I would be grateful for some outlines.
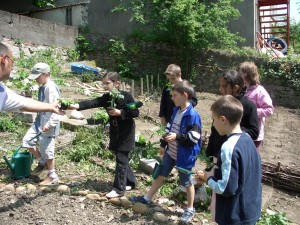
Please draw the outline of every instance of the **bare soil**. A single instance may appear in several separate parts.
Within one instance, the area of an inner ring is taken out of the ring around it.
[[[116,206],[106,202],[98,202],[71,195],[62,195],[56,192],[47,193],[43,194],[39,193],[29,194],[17,194],[5,192],[0,192],[0,215],[1,219],[0,224],[104,224],[156,224],[151,217],[136,215],[131,210]],[[276,164],[279,160],[282,165],[293,167],[299,169],[300,151],[299,145],[300,115],[300,111],[276,106],[274,115],[267,120],[265,141],[261,154],[262,160]],[[74,189],[88,189],[103,195],[111,188],[113,177],[113,165],[107,165],[108,175],[102,177],[98,175],[100,168],[96,165],[90,169],[90,173],[86,173],[79,171],[75,171],[74,163],[63,164],[61,161],[66,159],[59,159],[57,162],[57,168],[62,181]],[[139,99],[146,100],[140,111],[140,116],[136,121],[138,132],[155,142],[160,137],[154,133],[158,128],[159,120],[158,116],[159,104],[159,95]],[[300,222],[299,206],[300,208],[299,194],[287,192],[282,190],[274,189],[272,197],[269,202],[269,208],[286,213],[288,218],[295,223]],[[211,123],[210,105],[220,96],[208,93],[197,93],[199,101],[196,107],[202,118],[203,129],[203,133],[209,135]],[[11,137],[3,133],[0,138],[3,142],[2,147],[8,145],[17,146],[21,139],[17,136]],[[7,183],[12,183],[16,186],[28,183],[36,184],[46,174],[42,174],[41,178],[35,177],[17,181],[7,180]],[[88,98],[70,88],[66,88],[62,93],[71,98],[78,99],[85,99]],[[193,224],[200,224],[205,217],[209,222],[209,216],[198,211]],[[145,193],[147,187],[140,187],[139,189],[127,193],[129,196],[133,194]],[[8,171],[2,160],[0,167],[0,175],[7,175]],[[61,140],[66,140],[71,139],[71,134],[67,130]],[[180,217],[180,213],[175,211],[170,212],[166,209],[166,214]],[[147,175],[138,173],[138,178],[143,181],[149,177]],[[93,110],[82,112],[86,116],[91,114]],[[198,167],[203,167],[203,163],[199,163]],[[64,146],[62,146],[60,151],[63,151]]]

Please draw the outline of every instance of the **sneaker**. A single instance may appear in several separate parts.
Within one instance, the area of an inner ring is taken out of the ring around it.
[[[43,180],[43,181],[38,184],[42,186],[54,185],[58,184],[59,179],[58,176],[53,178],[54,177],[48,176],[47,177],[47,178]]]
[[[122,196],[124,195],[119,194],[114,190],[113,190],[105,195],[107,196],[105,197],[110,198],[117,198]]]
[[[31,172],[31,175],[38,175],[39,174],[43,171],[47,169],[47,166],[45,165],[43,165],[39,163],[37,167]]]
[[[195,209],[192,210],[192,211],[188,209],[186,209],[183,214],[181,218],[180,219],[181,222],[185,223],[189,223],[193,217],[195,213]]]
[[[126,186],[126,191],[129,191],[133,189],[132,186]]]
[[[140,203],[148,205],[151,205],[149,206],[153,205],[153,202],[151,200],[147,201],[145,200],[144,196],[133,196],[128,199],[133,203]]]

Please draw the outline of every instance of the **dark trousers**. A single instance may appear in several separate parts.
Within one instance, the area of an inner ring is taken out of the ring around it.
[[[131,168],[129,164],[129,162],[128,158],[129,152],[121,151],[117,151],[115,152],[116,158],[116,166],[115,177],[113,185],[113,190],[114,190],[119,194],[124,194],[125,190],[126,190],[126,186],[130,186],[134,189],[137,185],[137,181]]]

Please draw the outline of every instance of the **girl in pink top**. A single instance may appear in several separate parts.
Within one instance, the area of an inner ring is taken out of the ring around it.
[[[245,84],[247,87],[247,92],[246,90],[245,97],[246,97],[254,103],[257,107],[258,118],[259,132],[259,136],[255,142],[254,140],[257,150],[259,150],[262,144],[264,137],[264,130],[265,118],[272,115],[274,110],[274,108],[272,104],[272,100],[270,96],[263,86],[260,85],[260,83],[258,69],[254,62],[246,62],[248,61],[241,63],[239,66],[239,72],[244,75],[243,76]]]

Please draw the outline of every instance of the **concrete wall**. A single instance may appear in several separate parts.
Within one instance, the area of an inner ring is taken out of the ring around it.
[[[23,41],[30,41],[37,44],[50,45],[55,45],[61,47],[74,47],[76,38],[78,34],[78,29],[74,27],[63,25],[61,25],[46,21],[10,13],[4,11],[0,11],[0,26],[1,38],[5,37],[11,39],[19,39]]]
[[[99,34],[116,35],[125,36],[131,33],[139,24],[132,22],[131,24],[129,21],[130,17],[130,13],[112,13],[111,11],[117,4],[110,0],[104,0],[100,1],[96,0],[91,0],[88,11],[88,24],[91,32],[95,34]]]
[[[230,30],[235,33],[238,32],[241,37],[245,38],[245,42],[240,45],[243,46],[255,47],[257,26],[257,10],[256,1],[258,0],[243,0],[245,1],[236,4],[235,7],[239,10],[241,15],[239,19],[237,20],[232,20],[229,25],[229,30]]]
[[[71,11],[71,21],[67,21],[67,7],[63,8],[59,8],[51,10],[36,12],[30,13],[30,17],[31,17],[48,21],[55,22],[53,23],[65,24],[73,26],[78,27],[81,25],[84,25],[87,21],[87,7],[83,5],[76,5],[78,6],[74,6],[70,7]]]

